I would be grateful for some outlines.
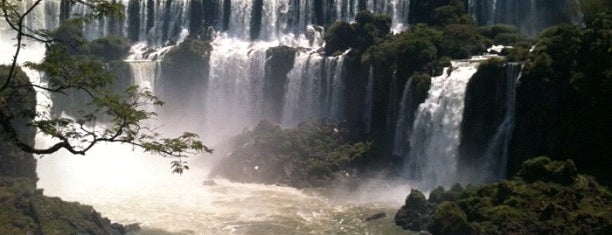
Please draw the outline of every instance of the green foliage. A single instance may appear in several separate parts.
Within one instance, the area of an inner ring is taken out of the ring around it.
[[[110,234],[120,234],[125,233],[125,229],[119,225],[111,225],[107,219],[101,217],[93,208],[75,203],[64,202],[57,198],[46,197],[42,195],[42,190],[36,190],[34,181],[32,179],[20,178],[10,178],[0,177],[0,234]]]
[[[415,189],[412,189],[410,193],[405,202],[406,206],[408,206],[417,210],[424,210],[427,206],[427,200],[425,196],[419,191]]]
[[[100,56],[106,61],[119,60],[123,58],[128,54],[130,46],[125,38],[120,36],[113,35],[103,38],[97,39],[91,42],[89,46],[89,50],[91,54]]]
[[[64,149],[74,154],[84,154],[99,142],[113,142],[130,144],[151,152],[178,159],[172,163],[174,172],[181,173],[188,168],[183,158],[203,151],[213,152],[200,142],[197,135],[188,132],[173,139],[161,137],[145,123],[156,114],[145,109],[150,106],[158,106],[164,104],[151,91],[141,90],[137,87],[128,87],[122,92],[116,93],[110,89],[115,76],[108,70],[109,64],[115,64],[114,60],[120,60],[128,53],[129,46],[124,38],[113,36],[97,39],[91,42],[85,39],[82,29],[83,23],[103,17],[123,18],[123,6],[120,2],[96,0],[87,1],[69,0],[69,4],[80,4],[89,9],[88,14],[64,21],[58,29],[49,32],[33,31],[23,25],[23,19],[43,1],[36,1],[24,11],[9,1],[0,2],[1,15],[17,34],[16,41],[17,47],[14,60],[3,79],[3,84],[0,88],[0,101],[6,101],[24,91],[29,92],[28,96],[34,97],[33,88],[42,89],[54,95],[65,95],[76,91],[81,93],[87,105],[74,118],[62,117],[48,113],[34,113],[33,108],[27,107],[30,114],[29,126],[36,128],[39,133],[53,137],[57,142],[40,148],[20,138],[20,131],[13,122],[21,117],[11,112],[7,102],[0,103],[0,122],[3,138],[10,141],[23,151],[38,154],[48,154]],[[43,62],[39,64],[30,63],[25,65],[44,73],[48,84],[18,84],[20,73],[16,65],[24,37],[46,44],[47,50]],[[100,124],[100,119],[104,119],[104,123]]]
[[[251,131],[247,131],[235,138],[234,143],[234,150],[227,160],[227,169],[222,170],[225,177],[240,181],[270,183],[283,183],[298,187],[311,186],[320,186],[335,178],[337,173],[347,170],[353,163],[361,158],[369,149],[371,142],[352,142],[347,139],[347,130],[338,125],[327,123],[322,123],[303,124],[293,129],[283,129],[266,121],[262,121]],[[254,169],[247,172],[239,172],[234,175],[230,171],[241,169]],[[252,178],[245,179],[244,174],[253,174]]]
[[[360,11],[355,17],[355,24],[350,24],[343,21],[339,21],[332,24],[326,32],[324,38],[326,43],[325,50],[326,55],[331,55],[339,51],[343,51],[350,48],[356,49],[360,51],[365,51],[367,48],[381,40],[390,33],[391,21],[390,17],[383,15],[372,14],[367,11]]]
[[[442,202],[437,208],[433,216],[431,225],[429,226],[429,230],[432,234],[449,235],[453,235],[472,234],[473,230],[472,226],[467,222],[467,217],[464,213],[459,206],[452,202]]]
[[[120,36],[114,35],[89,41],[85,37],[83,30],[84,19],[80,18],[73,18],[63,21],[59,28],[49,32],[49,36],[55,40],[51,47],[51,50],[59,50],[63,51],[68,55],[88,57],[94,59],[98,59],[105,61],[119,60],[124,58],[128,54],[130,46],[126,39]]]
[[[443,40],[439,46],[441,55],[446,55],[458,59],[463,59],[471,57],[473,55],[482,53],[486,49],[482,38],[474,25],[462,24],[449,24],[444,27],[442,31],[443,33]]]
[[[498,45],[502,45],[513,46],[518,43],[525,42],[530,44],[524,36],[520,35],[516,27],[512,25],[497,24],[490,26],[482,26],[478,28],[479,33],[483,36],[489,39],[493,44]]]
[[[537,158],[531,159],[524,162],[521,170],[517,173],[517,177],[530,182],[537,180],[541,180],[564,184],[571,184],[577,179],[578,175],[577,170],[572,160],[560,161],[556,161],[552,162],[548,157],[539,157]]]
[[[587,22],[586,27],[563,25],[552,27],[541,34],[527,60],[521,81],[517,89],[517,107],[522,107],[517,110],[516,148],[522,158],[527,154],[545,154],[555,159],[572,158],[580,169],[584,169],[604,182],[609,182],[611,172],[601,167],[601,163],[607,161],[605,156],[612,150],[607,140],[612,129],[607,124],[612,118],[610,111],[612,91],[610,84],[612,84],[612,42],[611,38],[612,18],[610,11],[602,11]],[[515,171],[520,166],[514,165]],[[536,133],[547,133],[541,135]]]
[[[588,22],[592,21],[599,14],[603,11],[608,11],[612,10],[612,2],[607,0],[580,0],[580,6],[579,6],[582,11],[584,15],[585,21]]]
[[[441,6],[434,9],[432,25],[441,26],[453,24],[459,24],[474,25],[474,22],[471,16],[467,15],[465,11],[465,6],[463,2],[457,0],[449,1],[448,5]]]
[[[435,189],[430,195],[429,202],[438,204],[434,213],[430,215],[432,220],[428,228],[432,234],[505,234],[509,233],[526,234],[558,234],[562,233],[579,234],[605,234],[612,226],[612,195],[607,188],[601,186],[590,177],[577,174],[571,161],[553,161],[546,157],[538,157],[525,162],[515,178],[488,185],[463,187],[456,185],[446,193],[442,188]],[[452,191],[454,196],[446,196]]]

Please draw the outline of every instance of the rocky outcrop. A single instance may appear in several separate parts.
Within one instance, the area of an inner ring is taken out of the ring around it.
[[[611,139],[612,127],[609,123],[612,118],[612,90],[610,86],[612,79],[610,53],[612,47],[608,34],[612,28],[610,23],[612,15],[609,11],[602,13],[586,24],[586,28],[567,25],[554,27],[542,33],[526,63],[522,78],[517,87],[516,110],[516,124],[509,148],[510,152],[508,167],[510,172],[517,172],[525,159],[534,156],[545,155],[555,159],[571,158],[581,170],[596,177],[601,184],[610,185],[612,177],[612,172],[608,169],[612,162],[609,156],[612,151]]]
[[[81,234],[104,235],[116,235],[125,234],[130,231],[122,225],[114,223],[103,217],[90,206],[83,205],[73,202],[65,202],[58,198],[52,197],[47,197],[42,195],[42,190],[37,190],[33,180],[26,178],[18,178],[0,177],[0,234]],[[138,229],[138,226],[132,225],[130,229]]]
[[[34,89],[28,86],[24,86],[13,91],[7,96],[1,95],[0,112],[16,116],[9,121],[17,133],[16,137],[7,136],[5,132],[0,126],[0,138],[3,138],[0,142],[0,177],[4,176],[13,177],[25,177],[33,180],[37,180],[36,167],[36,161],[31,153],[25,153],[12,142],[11,138],[17,138],[22,142],[31,146],[34,144],[35,133],[35,129],[28,125],[32,120],[36,106],[36,95]],[[18,68],[17,74],[13,85],[19,85],[21,86],[29,84],[28,76]],[[0,66],[0,83],[6,79],[9,69],[7,66]]]
[[[297,49],[285,46],[271,47],[266,52],[265,76],[264,87],[264,113],[270,114],[271,121],[278,122],[280,121],[284,94],[287,80],[287,75],[294,65],[296,50]]]
[[[273,184],[286,185],[299,188],[325,186],[334,181],[345,181],[355,176],[353,164],[369,149],[370,143],[347,141],[348,130],[341,125],[325,123],[305,124],[293,129],[283,129],[266,121],[262,121],[251,131],[247,131],[233,139],[233,151],[219,163],[211,173],[210,177],[220,176],[236,182]]]
[[[419,191],[413,190],[406,200],[406,204],[399,210],[395,218],[396,224],[406,229],[419,231],[425,229],[435,235],[442,234],[605,234],[612,229],[612,195],[607,188],[600,186],[592,177],[579,174],[572,160],[560,161],[553,161],[546,157],[539,157],[524,162],[516,176],[510,180],[488,185],[461,187],[457,185],[447,192],[440,188],[431,192],[428,201]]]
[[[206,104],[206,96],[202,91],[206,90],[208,86],[209,62],[210,55],[212,48],[208,41],[192,38],[187,38],[184,42],[171,49],[163,58],[161,64],[161,75],[155,83],[157,96],[166,103],[160,113],[164,115],[184,117],[186,123],[198,123],[203,115],[204,109],[201,104]],[[196,87],[201,89],[186,89],[191,87]],[[187,120],[192,117],[195,120]]]

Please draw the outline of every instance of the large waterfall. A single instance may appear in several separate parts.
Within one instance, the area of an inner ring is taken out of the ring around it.
[[[264,119],[286,127],[293,127],[305,121],[320,120],[344,121],[352,117],[363,123],[364,136],[377,131],[374,124],[385,118],[392,154],[403,158],[403,176],[427,190],[439,185],[449,186],[458,180],[458,155],[467,85],[483,59],[456,61],[439,76],[433,77],[427,99],[420,105],[413,100],[414,78],[404,78],[395,70],[389,78],[381,78],[385,73],[372,66],[363,70],[363,81],[350,76],[351,50],[332,56],[324,56],[322,52],[324,28],[337,20],[352,21],[355,14],[364,9],[391,15],[393,32],[407,28],[411,0],[201,0],[120,0],[125,6],[125,19],[101,18],[83,24],[84,33],[89,40],[116,34],[126,37],[131,44],[130,54],[126,59],[132,84],[151,91],[162,98],[173,99],[172,107],[145,107],[150,111],[162,113],[153,125],[164,134],[186,131],[198,133],[207,145],[219,144]],[[155,158],[126,146],[99,145],[84,158],[71,156],[61,151],[39,161],[40,186],[47,194],[92,205],[105,215],[120,223],[141,223],[148,232],[166,234],[162,230],[183,234],[276,234],[294,230],[299,234],[325,234],[336,233],[359,234],[400,233],[399,229],[391,224],[391,217],[363,224],[364,216],[401,204],[411,185],[389,186],[387,182],[368,182],[361,192],[335,197],[323,197],[319,191],[300,190],[287,187],[235,183],[218,179],[215,185],[201,186],[216,158],[193,160],[195,168],[179,178],[169,174],[167,159]],[[568,0],[559,6],[540,0],[471,0],[468,7],[479,24],[516,23],[522,32],[533,34],[553,22],[581,20],[574,1]],[[504,100],[504,116],[488,144],[482,164],[478,166],[480,182],[504,178],[509,144],[514,124],[515,86],[520,73],[520,64],[509,64],[500,99]],[[211,49],[198,72],[186,71],[192,80],[181,81],[164,67],[165,56],[191,36],[211,30]],[[60,21],[74,15],[89,14],[88,10],[80,5],[66,6],[60,0],[47,0],[26,20],[27,26],[36,29],[55,29]],[[288,48],[293,59],[279,83],[280,95],[269,89],[271,52],[275,48]],[[4,24],[0,24],[0,63],[10,63],[9,53],[14,50],[14,40]],[[46,51],[42,45],[28,44],[18,62],[40,61]],[[569,12],[558,18],[543,15],[556,8]],[[40,75],[26,69],[32,81],[39,82]],[[53,140],[39,135],[36,141],[42,145]],[[177,83],[178,89],[164,89],[167,84]],[[25,7],[34,0],[22,1],[21,7]],[[348,114],[352,110],[360,115],[355,118]],[[43,96],[39,101],[52,102]]]
[[[454,61],[451,68],[445,68],[443,74],[432,79],[428,97],[418,108],[410,136],[410,152],[406,159],[404,172],[408,177],[417,181],[425,187],[434,187],[438,185],[448,185],[455,182],[457,170],[457,153],[460,137],[460,126],[462,121],[466,86],[472,76],[477,70],[479,61]]]

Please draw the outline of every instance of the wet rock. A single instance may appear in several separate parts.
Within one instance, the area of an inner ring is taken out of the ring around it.
[[[430,223],[430,218],[433,211],[433,205],[429,203],[425,197],[420,191],[413,189],[410,194],[406,199],[406,203],[397,213],[395,217],[396,225],[403,227],[401,228],[417,231],[425,230]]]
[[[382,212],[380,212],[368,217],[365,221],[368,221],[380,219],[386,217],[386,213]]]

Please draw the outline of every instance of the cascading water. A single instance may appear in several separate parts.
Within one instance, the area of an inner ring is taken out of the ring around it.
[[[218,179],[216,185],[203,187],[201,181],[207,174],[207,167],[195,168],[182,177],[170,175],[166,159],[151,158],[126,146],[104,145],[97,147],[86,158],[67,156],[63,151],[41,160],[39,166],[40,185],[49,194],[93,205],[104,214],[118,222],[127,223],[139,222],[146,228],[159,228],[179,233],[210,234],[228,233],[239,234],[296,232],[305,234],[341,232],[352,233],[371,233],[400,232],[388,218],[363,224],[363,218],[374,211],[387,210],[386,203],[381,207],[368,204],[338,204],[316,193],[284,187],[232,183]],[[316,52],[316,47],[321,46],[320,31],[313,23],[327,25],[337,19],[351,20],[360,7],[357,0],[317,1],[291,1],[287,0],[255,1],[246,0],[224,1],[212,1],[215,5],[217,21],[211,24],[218,32],[212,43],[209,74],[193,74],[208,81],[208,87],[185,87],[185,89],[198,89],[204,96],[201,106],[206,112],[198,119],[204,123],[202,130],[188,130],[202,133],[206,143],[214,143],[252,126],[261,119],[270,118],[264,111],[265,67],[268,48],[280,45],[305,47],[296,54],[293,69],[287,74],[281,121],[283,125],[292,126],[308,119],[343,120],[346,93],[344,64],[345,54],[333,57],[324,57]],[[428,186],[450,183],[456,170],[455,157],[461,120],[463,94],[467,82],[476,69],[477,62],[453,62],[453,72],[432,79],[432,89],[426,102],[419,107],[412,132],[404,132],[405,137],[410,137],[412,151],[407,158],[406,172]],[[126,6],[126,20],[99,19],[83,27],[90,40],[117,32],[136,43],[128,60],[134,84],[158,93],[157,81],[171,78],[163,77],[159,61],[174,42],[181,43],[194,23],[191,6],[192,1],[183,0],[167,1],[162,0],[134,1],[123,0]],[[364,5],[375,12],[392,14],[394,28],[407,22],[410,0],[368,1]],[[35,25],[51,29],[58,26],[59,1],[45,1],[45,9],[34,13]],[[380,194],[369,194],[372,198],[381,199],[383,195],[391,197],[393,206],[399,205],[408,190],[393,191],[379,185],[371,190]],[[371,69],[366,92],[364,122],[371,122],[374,82],[374,75]],[[409,81],[401,100],[400,113],[404,114],[408,110],[410,85]],[[167,120],[180,129],[187,118],[176,115]],[[2,31],[0,43],[3,49],[12,42]],[[71,14],[85,14],[85,10],[76,6],[71,9]],[[411,126],[402,116],[402,126]],[[42,46],[35,54],[42,58]],[[154,54],[149,52],[151,47],[158,48]],[[37,141],[46,141],[42,136]]]
[[[213,48],[210,59],[209,87],[203,91],[206,95],[205,114],[205,131],[207,140],[215,141],[211,138],[227,138],[245,128],[250,128],[260,120],[267,118],[263,112],[264,70],[266,56],[265,53],[270,44],[264,43],[251,44],[250,42],[228,38],[218,38],[213,43]]]
[[[284,101],[282,119],[282,123],[287,126],[293,126],[298,124],[303,121],[324,119],[335,120],[342,120],[343,116],[344,83],[343,80],[343,63],[346,53],[342,55],[334,57],[324,57],[315,52],[305,52],[297,55],[295,61],[293,69],[289,72]]]
[[[366,190],[371,193],[363,194],[352,192],[351,196],[323,197],[320,192],[301,190],[286,187],[233,183],[217,178],[214,186],[202,186],[201,181],[208,173],[207,167],[194,167],[182,176],[170,175],[168,167],[168,160],[149,156],[128,146],[102,144],[95,147],[85,156],[73,156],[62,150],[39,160],[37,172],[40,178],[38,186],[44,189],[46,195],[61,196],[64,200],[75,201],[92,205],[104,215],[119,223],[139,223],[144,229],[143,234],[281,234],[289,232],[297,234],[361,233],[374,234],[383,233],[394,234],[402,232],[400,228],[393,225],[391,217],[366,223],[362,222],[367,216],[382,211],[392,214],[410,188],[388,188],[386,184],[375,182]],[[236,38],[220,36],[212,43],[214,47],[211,53],[210,86],[219,91],[204,90],[207,100],[217,99],[217,110],[213,110],[209,103],[202,105],[220,118],[226,110],[236,113],[244,119],[255,120],[251,115],[259,110],[266,49],[279,42],[263,42],[253,43]],[[160,62],[168,48],[157,49],[153,54],[147,47],[159,47],[158,43],[139,36],[139,43],[132,47],[132,53],[127,59],[134,84],[155,92],[159,92],[158,80],[163,79]],[[317,55],[320,78],[327,81],[321,88],[326,95],[319,100],[325,104],[319,108],[330,117],[340,117],[342,104],[342,68],[344,55],[328,58]],[[19,60],[37,62],[45,53],[44,47],[29,44]],[[5,27],[1,24],[0,45],[3,51],[14,50],[12,38],[5,33]],[[52,22],[58,12],[50,12],[55,14],[36,13],[33,18]],[[37,144],[51,143],[52,139],[38,135]],[[26,70],[33,81],[39,77],[35,72]],[[363,198],[375,198],[380,204],[375,205]],[[4,53],[0,61],[4,63],[11,61]],[[52,102],[45,95],[38,102]],[[180,128],[181,118],[172,120]],[[226,116],[222,123],[237,117]],[[338,196],[339,191],[328,193]],[[105,33],[94,34],[101,37]],[[246,105],[253,106],[242,110]],[[246,122],[240,126],[249,126]],[[246,100],[246,104],[239,103]]]
[[[373,113],[373,105],[374,99],[373,101],[374,85],[374,67],[370,66],[368,74],[368,82],[366,88],[366,94],[365,98],[364,103],[365,110],[363,116],[363,122],[365,126],[365,133],[369,133],[371,132],[371,128]]]
[[[496,130],[495,134],[489,143],[482,162],[480,172],[481,181],[486,182],[490,182],[502,179],[506,177],[506,173],[508,156],[508,146],[511,138],[514,125],[516,87],[516,83],[520,80],[522,67],[517,63],[509,63],[506,68],[505,81],[503,81],[502,88],[503,92],[498,93],[500,99],[504,101],[505,109],[503,120]]]
[[[478,24],[486,25],[501,24],[509,24],[516,25],[519,31],[524,34],[535,35],[544,29],[556,24],[565,23],[581,24],[583,20],[583,16],[580,2],[573,0],[545,1],[527,0],[471,0],[469,3],[469,9],[476,20]],[[550,13],[555,11],[555,15]]]
[[[465,91],[469,80],[477,70],[479,61],[452,61],[452,68],[445,68],[443,74],[431,79],[431,87],[428,94],[428,98],[418,107],[410,137],[410,152],[405,160],[404,173],[408,178],[416,180],[425,188],[432,188],[440,185],[449,186],[455,182],[457,169],[457,153],[460,137],[460,127],[463,115]]]
[[[412,102],[412,78],[407,81],[407,82],[404,88],[403,93],[400,104],[398,118],[395,131],[394,144],[393,154],[397,156],[403,156],[408,153],[410,145],[407,141],[411,135],[412,131],[412,126],[414,117],[414,113],[409,112],[414,109],[411,108]]]
[[[118,19],[110,17],[105,17],[85,23],[83,27],[84,35],[90,40],[115,34],[121,35],[133,42],[140,41],[145,41],[152,46],[161,46],[168,42],[180,42],[182,37],[186,34],[190,24],[189,17],[190,1],[182,0],[175,1],[159,0],[134,1],[128,0],[119,0],[125,7],[125,19]],[[65,15],[71,16],[78,15],[86,15],[91,13],[90,9],[81,4],[74,4]],[[51,0],[45,2],[54,2],[59,6],[59,0]]]

